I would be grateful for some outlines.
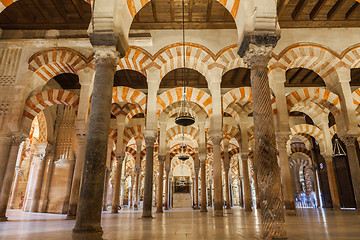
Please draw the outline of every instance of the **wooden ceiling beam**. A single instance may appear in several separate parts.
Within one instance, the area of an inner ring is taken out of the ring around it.
[[[303,83],[313,72],[314,71],[310,71],[301,79],[300,83]]]
[[[177,84],[177,74],[178,70],[177,68],[174,72],[174,86],[178,85]]]
[[[296,74],[293,74],[291,78],[289,80],[289,84],[293,83],[291,82],[295,80],[294,79],[300,74],[300,72],[304,69],[300,68],[294,73]]]
[[[192,21],[194,22],[185,22],[185,28],[188,29],[236,29],[236,26],[234,22],[196,22]],[[132,29],[182,29],[182,24],[179,24],[179,22],[162,22],[152,23],[154,22],[148,23],[143,22],[141,23],[133,23],[132,25]]]
[[[249,78],[251,71],[248,69],[247,69],[245,74],[243,78],[242,79],[242,84],[245,86],[246,85],[245,82],[247,78]]]
[[[127,83],[128,84],[130,85],[131,83],[131,78],[130,78],[128,73],[127,70],[123,70]]]
[[[53,3],[57,10],[59,14],[65,22],[69,22],[69,18],[68,18],[66,10],[63,4],[64,3],[59,3],[59,0],[51,0],[52,4]]]
[[[156,9],[155,0],[151,0],[152,11],[153,15],[154,22],[158,22]]]
[[[192,20],[193,6],[193,0],[189,0],[189,22],[193,21]]]
[[[80,17],[83,21],[87,19],[86,18],[85,14],[82,9],[82,7],[79,1],[83,1],[81,0],[71,0],[76,10]]]
[[[231,78],[230,83],[233,84],[234,84],[237,78],[240,71],[240,68],[237,68],[236,71],[235,70]]]
[[[207,8],[207,12],[206,21],[209,22],[211,18],[212,5],[213,1],[214,0],[208,0]]]
[[[175,20],[175,11],[174,4],[174,0],[170,0],[170,11],[171,21],[174,22]]]
[[[335,4],[330,10],[327,15],[327,19],[330,20],[333,18],[333,17],[337,12],[341,6],[345,1],[343,0],[338,0]]]
[[[360,4],[359,2],[355,2],[352,6],[346,13],[345,18],[346,20],[350,18],[353,14],[359,5]]]
[[[306,1],[304,0],[299,0],[298,3],[295,8],[291,15],[293,20],[296,20],[301,13],[305,5]]]
[[[53,23],[53,18],[51,17],[49,13],[43,6],[39,1],[40,0],[32,0],[33,3],[41,14],[46,20],[46,21],[51,23],[52,21]]]
[[[285,11],[286,8],[290,0],[279,0],[277,6],[277,13],[279,19]]]
[[[311,11],[309,17],[310,15],[310,20],[314,20],[316,16],[325,4],[327,0],[319,0]]]
[[[29,11],[27,7],[24,7],[24,5],[20,5],[20,4],[24,4],[21,0],[20,2],[16,2],[16,4],[13,4],[16,8],[18,12],[19,12],[31,23],[35,22],[36,19],[34,15]]]

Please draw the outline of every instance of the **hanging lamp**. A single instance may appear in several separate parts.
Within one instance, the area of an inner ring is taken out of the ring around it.
[[[335,138],[333,148],[333,157],[342,157],[346,156],[346,154],[343,148],[340,143],[338,138]]]
[[[185,72],[186,60],[185,55],[186,57],[185,38],[185,13],[184,15],[185,9],[184,4],[184,0],[182,0],[182,4],[183,20],[182,18],[183,23],[182,26],[183,26],[182,30],[183,42],[183,65],[182,72],[183,70],[182,79],[183,91],[180,110],[176,118],[175,117],[175,122],[177,125],[184,126],[189,126],[195,123],[195,119],[192,115],[190,111],[190,108],[189,103],[187,99],[186,89],[185,78]]]
[[[186,154],[184,152],[187,147],[187,144],[186,146],[185,142],[184,127],[182,127],[182,143],[180,147],[181,147],[181,154],[178,158],[180,159],[178,160],[185,161],[189,159],[189,156]]]

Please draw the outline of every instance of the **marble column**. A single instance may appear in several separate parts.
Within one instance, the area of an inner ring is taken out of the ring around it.
[[[45,170],[46,174],[46,176],[44,180],[44,185],[41,197],[40,196],[39,212],[44,213],[46,212],[48,205],[49,199],[49,195],[51,183],[51,180],[53,176],[53,172],[55,153],[53,148],[51,152],[49,155],[46,168]]]
[[[30,208],[30,212],[38,212],[39,210],[39,202],[41,194],[41,192],[43,184],[43,180],[45,171],[45,167],[48,155],[48,143],[41,143],[36,145],[37,151],[36,155],[38,160],[38,167],[36,172],[36,176],[34,185],[34,189]]]
[[[321,201],[320,199],[319,190],[318,173],[316,167],[312,167],[312,176],[314,184],[314,189],[316,196],[316,207],[319,208],[320,206],[320,201]]]
[[[14,209],[16,199],[16,195],[18,188],[19,179],[20,175],[22,172],[21,168],[19,167],[15,167],[15,177],[13,187],[13,191],[12,191],[10,200],[9,209]]]
[[[200,160],[201,181],[201,207],[200,212],[207,212],[207,195],[206,190],[207,192],[206,175],[206,154],[203,154],[203,156],[199,156]]]
[[[86,140],[86,134],[87,133],[83,132],[81,133],[77,133],[78,149],[77,153],[72,182],[70,194],[69,205],[69,209],[67,214],[67,218],[70,219],[75,219],[76,215],[78,199],[79,199],[80,186],[83,169],[85,160]]]
[[[107,211],[107,204],[108,188],[110,178],[110,174],[111,170],[110,169],[106,169],[105,178],[104,188],[103,203],[103,211]]]
[[[105,46],[95,48],[95,73],[93,90],[86,143],[85,159],[77,211],[76,222],[73,231],[75,233],[93,233],[102,234],[101,221],[102,200],[104,187],[104,178],[106,166],[107,151],[111,109],[113,83],[116,67],[119,62],[119,54],[114,47]]]
[[[271,52],[276,45],[279,37],[271,34],[253,33],[245,38],[239,52],[245,63],[250,67],[251,71],[252,102],[253,110],[254,132],[255,139],[254,164],[258,182],[261,208],[262,230],[262,236],[264,239],[281,238],[286,238],[286,233],[285,216],[283,206],[281,187],[281,181],[279,168],[277,160],[277,154],[274,123],[272,110],[268,77],[268,63],[271,57]]]
[[[115,157],[117,161],[115,175],[114,186],[112,202],[112,209],[111,213],[118,213],[120,201],[120,191],[121,185],[120,187],[121,181],[122,168],[123,164],[125,155],[119,155]]]
[[[135,197],[134,210],[138,210],[138,209],[140,202],[140,179],[141,167],[136,167],[135,170]],[[136,207],[135,205],[136,203]]]
[[[144,191],[143,212],[142,216],[143,218],[147,218],[152,217],[152,213],[153,185],[153,165],[154,143],[155,143],[157,136],[157,131],[147,130],[143,132],[146,146],[146,155],[145,172]]]
[[[249,175],[248,166],[248,154],[241,154],[242,166],[243,183],[244,193],[244,205],[245,211],[252,211],[252,203],[251,192]]]
[[[294,196],[294,189],[292,183],[290,168],[290,164],[288,158],[286,146],[287,142],[289,139],[288,134],[280,135],[279,133],[277,137],[276,137],[279,154],[280,162],[280,169],[282,184],[282,189],[284,201],[285,208],[288,215],[296,215],[295,201]]]
[[[213,169],[214,174],[213,178],[214,184],[214,215],[217,216],[223,216],[223,206],[222,185],[222,179],[221,158],[221,154],[220,143],[222,140],[223,135],[221,131],[217,132],[210,132],[210,140],[212,141],[213,145]]]
[[[244,199],[243,188],[243,182],[241,174],[240,161],[242,160],[238,159],[237,163],[238,177],[239,182],[238,186],[239,198],[239,206],[243,208],[244,206],[244,202],[243,197]]]
[[[170,169],[168,168],[166,168],[166,172],[165,187],[165,210],[169,210],[169,181]]]
[[[356,135],[347,135],[343,137],[342,138],[343,143],[344,142],[346,146],[349,165],[354,193],[356,205],[356,209],[359,210],[360,208],[360,168],[356,150],[355,146],[355,142],[357,138]]]
[[[22,136],[18,135],[13,135],[11,138],[11,144],[10,151],[9,153],[5,170],[4,178],[1,186],[0,197],[0,222],[3,221],[7,221],[6,212],[7,207],[10,195],[11,188],[14,175],[17,158],[18,156],[19,146],[24,139]]]
[[[213,180],[209,180],[209,189],[210,193],[209,196],[210,194],[209,199],[210,203],[209,204],[210,207],[213,207],[214,203],[213,192]]]
[[[225,174],[225,189],[226,205],[226,209],[231,209],[230,194],[229,176],[229,168],[225,167],[227,168],[224,168]]]
[[[3,184],[3,180],[5,175],[6,169],[6,165],[8,160],[10,149],[12,143],[12,139],[11,136],[0,136],[0,186],[4,185]]]
[[[159,167],[158,183],[157,196],[157,208],[156,212],[159,213],[163,213],[163,180],[164,164],[166,157],[166,155],[158,155]]]
[[[336,181],[335,174],[333,167],[333,161],[332,156],[333,155],[327,154],[322,155],[324,156],[326,164],[327,169],[327,173],[329,184],[332,202],[332,205],[334,210],[340,210],[340,203],[337,185]]]
[[[124,202],[125,186],[125,175],[122,179],[121,177],[120,192],[120,206],[123,207],[124,207]],[[124,165],[125,165],[124,167],[126,166],[126,162]]]
[[[195,168],[195,204],[194,209],[199,209],[199,168]]]

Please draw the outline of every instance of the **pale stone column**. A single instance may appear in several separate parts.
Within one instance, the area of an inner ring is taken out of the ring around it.
[[[6,165],[8,160],[10,149],[12,143],[12,139],[11,136],[0,136],[0,186],[4,185],[3,184],[3,180],[5,175],[6,169]]]
[[[200,212],[207,212],[207,195],[206,190],[207,192],[206,175],[206,153],[199,155],[200,161],[201,180],[201,207]]]
[[[39,203],[41,192],[41,191],[43,184],[43,180],[48,153],[48,143],[41,143],[36,145],[37,151],[36,155],[39,162],[37,170],[36,175],[33,194],[30,208],[30,212],[38,212],[39,210]]]
[[[117,161],[115,175],[114,186],[112,202],[112,209],[111,213],[118,213],[118,210],[120,202],[120,190],[122,167],[124,160],[125,155],[120,155],[116,156],[116,158]]]
[[[119,59],[119,54],[114,47],[104,46],[95,48],[95,74],[93,91],[86,142],[86,146],[85,161],[84,165],[80,192],[77,210],[77,216],[75,225],[73,231],[75,233],[102,233],[101,222],[102,201],[104,186],[104,179],[106,164],[108,140],[110,121],[112,94],[114,75]]]
[[[210,197],[210,207],[213,207],[214,203],[213,192],[213,180],[210,179],[209,182],[209,186],[210,194],[209,199]]]
[[[292,184],[290,168],[290,164],[288,158],[286,146],[288,139],[288,134],[278,134],[276,138],[279,153],[280,163],[280,169],[282,184],[282,190],[285,203],[284,202],[287,215],[296,215],[295,201],[294,196],[294,189]]]
[[[164,164],[166,157],[166,155],[158,155],[159,167],[158,183],[157,196],[157,208],[156,212],[159,213],[163,213],[163,180]]]
[[[140,201],[140,178],[141,168],[136,167],[135,170],[135,197],[134,210],[138,210],[139,205]],[[136,208],[135,206],[136,203]]]
[[[53,170],[54,160],[55,156],[54,149],[52,149],[48,159],[46,168],[45,173],[46,171],[46,179],[45,177],[43,185],[44,183],[43,193],[40,199],[39,210],[39,212],[43,213],[46,212],[49,200],[49,196],[51,180],[53,175]]]
[[[144,191],[143,212],[142,217],[145,218],[152,217],[152,212],[153,184],[153,165],[154,143],[155,143],[157,136],[157,131],[147,130],[145,130],[143,134],[144,134],[144,137],[146,145],[146,155],[145,172]]]
[[[244,197],[243,186],[243,182],[242,177],[239,177],[239,187],[238,185],[239,191],[238,189],[239,195],[239,206],[242,208],[244,208]]]
[[[124,202],[123,199],[124,201],[125,187],[125,176],[121,178],[120,191],[120,206],[122,207],[124,206]],[[125,168],[126,164],[126,162],[124,165]]]
[[[212,141],[213,145],[213,168],[214,174],[213,178],[214,184],[214,215],[217,216],[223,216],[223,197],[221,193],[222,193],[222,181],[221,160],[221,154],[220,143],[222,139],[223,135],[222,132],[218,131],[216,132],[210,132],[210,140]]]
[[[6,212],[7,207],[10,195],[11,188],[14,175],[17,158],[18,156],[19,146],[24,139],[22,136],[18,135],[13,135],[11,138],[11,144],[10,151],[8,157],[8,159],[6,159],[6,163],[7,162],[3,181],[1,186],[0,197],[0,222],[3,221],[7,221]]]
[[[15,202],[16,198],[16,194],[17,192],[19,179],[20,175],[22,172],[21,168],[19,167],[15,167],[15,177],[14,181],[13,190],[11,194],[9,209],[14,209]]]
[[[227,168],[224,168],[225,174],[225,186],[226,192],[225,190],[226,204],[226,209],[231,209],[230,194],[229,176],[229,168],[225,167]]]
[[[134,177],[136,176],[131,176],[131,187],[129,187],[129,197],[130,201],[129,204],[129,208],[132,209],[133,203],[133,199],[134,199],[133,195],[134,189],[134,181],[135,183]]]
[[[344,142],[346,146],[349,165],[354,193],[356,205],[356,209],[359,210],[360,208],[360,168],[356,150],[355,146],[355,142],[357,138],[355,135],[347,135],[343,137],[342,138],[343,143]]]
[[[333,209],[336,210],[340,210],[340,203],[337,185],[336,181],[335,174],[333,167],[333,162],[332,155],[328,154],[323,154],[324,159],[325,159],[327,170],[327,172],[329,184],[331,194]]]
[[[67,219],[75,219],[76,215],[78,199],[79,199],[80,186],[82,174],[84,166],[85,159],[86,141],[86,135],[85,131],[82,131],[77,133],[78,148],[76,160],[74,170],[71,188],[70,195],[69,205],[69,209],[67,215]]]
[[[107,211],[107,203],[108,187],[109,183],[110,175],[111,170],[110,169],[106,169],[105,178],[104,190],[103,201],[103,211]]]
[[[244,195],[244,203],[245,211],[252,211],[252,203],[251,192],[249,175],[248,166],[248,155],[247,153],[243,153],[241,154],[242,166],[243,181]]]
[[[199,209],[199,168],[195,168],[195,204],[194,209]]]
[[[284,214],[281,189],[281,181],[279,167],[277,161],[277,154],[274,123],[272,112],[269,83],[268,78],[268,70],[267,66],[271,56],[271,53],[279,38],[278,36],[268,34],[254,33],[245,37],[239,51],[240,55],[251,69],[252,104],[253,108],[254,132],[255,139],[254,160],[255,171],[257,174],[258,185],[262,187],[259,189],[261,209],[262,229],[262,236],[264,239],[279,238],[286,238],[286,233],[285,216]]]

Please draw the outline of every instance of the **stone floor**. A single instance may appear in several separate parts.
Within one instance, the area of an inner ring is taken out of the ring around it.
[[[235,239],[259,239],[260,233],[260,217],[259,212],[246,213],[242,210],[236,207],[231,210],[227,211],[224,218],[216,218],[212,217],[212,210],[205,214],[189,209],[175,209],[165,213],[161,214],[154,213],[154,219],[141,219],[141,212],[136,212],[123,210],[117,215],[111,214],[104,212],[102,224],[104,232],[103,239],[115,239],[138,240],[143,239],[150,240],[171,239],[175,240],[192,239],[220,240]],[[353,211],[346,211],[336,212],[328,210],[303,209],[298,211],[297,216],[288,216],[287,220],[288,239],[322,239],[337,239],[341,240],[352,239],[360,239],[360,213]],[[65,215],[47,214],[25,213],[18,211],[9,211],[7,215],[9,216],[9,221],[0,223],[0,239],[34,239],[39,240],[46,239],[59,240],[72,239],[71,231],[75,221],[73,220],[65,220]]]

